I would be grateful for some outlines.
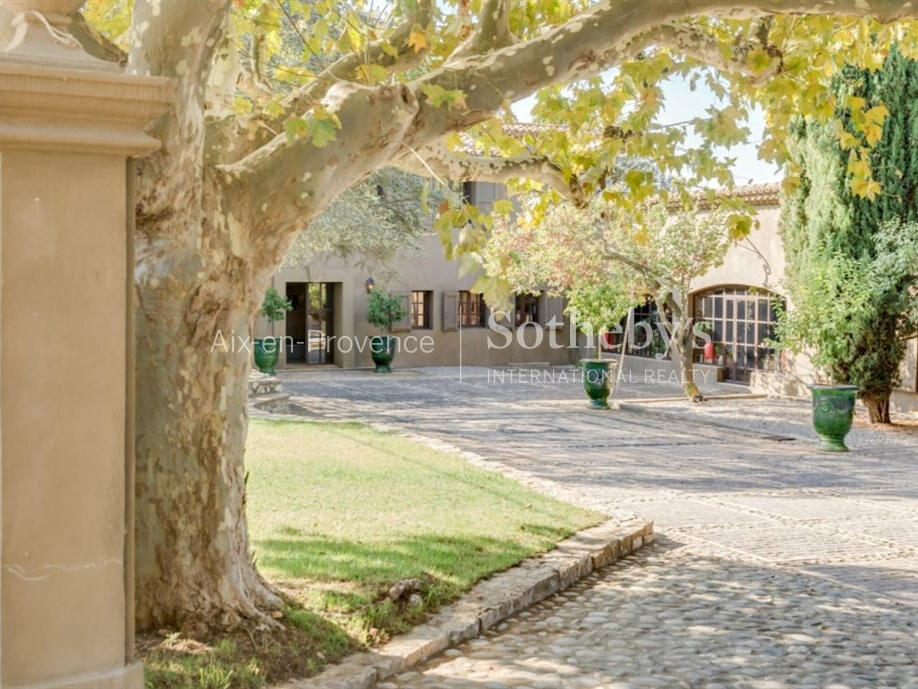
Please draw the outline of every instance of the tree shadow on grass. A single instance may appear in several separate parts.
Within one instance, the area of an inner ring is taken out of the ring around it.
[[[508,540],[486,537],[466,537],[430,534],[375,543],[336,539],[303,533],[287,525],[280,530],[286,537],[255,541],[259,567],[289,595],[305,607],[334,618],[363,643],[375,644],[424,620],[426,615],[459,597],[481,579],[510,567],[533,554],[533,548]],[[422,581],[420,599],[411,604],[406,600],[391,601],[386,594],[396,581],[415,578]],[[564,530],[535,525],[524,525],[524,529],[539,531],[542,537],[551,536],[553,543],[565,534]]]
[[[460,587],[470,585],[483,576],[509,567],[531,554],[532,549],[516,542],[488,537],[465,537],[430,534],[375,543],[336,539],[308,534],[286,525],[279,530],[286,538],[261,539],[255,542],[259,564],[285,577],[321,582],[347,581],[367,585],[384,585],[405,578],[426,576]],[[535,525],[524,525],[523,530],[543,537],[562,538],[567,530]]]

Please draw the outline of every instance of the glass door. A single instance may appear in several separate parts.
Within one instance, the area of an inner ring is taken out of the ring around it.
[[[333,285],[329,283],[306,283],[306,294],[307,304],[306,313],[307,317],[306,324],[306,364],[326,364],[333,363],[333,351],[330,338],[333,334],[334,321],[333,298]]]
[[[775,355],[774,350],[766,345],[766,341],[774,336],[775,308],[780,297],[765,290],[742,287],[730,287],[711,290],[695,296],[694,315],[696,321],[709,323],[712,328],[713,351],[705,352],[696,348],[695,361],[709,361],[713,359],[727,370],[727,380],[745,383],[749,381],[752,371],[766,368]]]

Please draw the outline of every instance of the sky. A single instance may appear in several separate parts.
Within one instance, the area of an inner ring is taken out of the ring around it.
[[[781,176],[777,167],[758,158],[757,151],[759,142],[763,139],[765,125],[763,111],[757,110],[752,113],[747,126],[750,130],[749,143],[725,149],[718,149],[718,153],[737,159],[732,168],[737,185],[766,183],[780,181]],[[693,117],[704,115],[707,108],[718,103],[717,98],[700,79],[694,91],[690,90],[688,79],[672,78],[664,84],[665,106],[660,122],[665,123],[680,122]],[[535,101],[534,96],[514,103],[513,110],[517,118],[524,122],[532,120],[531,109]],[[694,142],[690,139],[688,144],[697,143],[697,138]]]

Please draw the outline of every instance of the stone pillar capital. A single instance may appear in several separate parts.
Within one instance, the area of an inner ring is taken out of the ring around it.
[[[145,133],[146,125],[167,109],[172,97],[172,81],[166,78],[126,75],[120,72],[85,71],[7,61],[0,55],[0,149],[62,150],[139,156],[157,149],[160,142]]]
[[[172,83],[169,79],[124,74],[118,65],[88,55],[69,31],[70,15],[78,9],[83,0],[0,0],[0,6],[12,12],[13,37],[5,47],[0,47],[0,149],[53,150],[133,156],[144,155],[158,148],[158,142],[144,132],[147,125],[167,108],[172,96]]]
[[[13,36],[7,45],[0,48],[0,59],[5,61],[37,65],[50,65],[74,69],[111,72],[120,70],[117,65],[96,58],[86,53],[78,41],[69,33],[70,15],[79,9],[82,0],[0,0],[0,4],[12,13]]]

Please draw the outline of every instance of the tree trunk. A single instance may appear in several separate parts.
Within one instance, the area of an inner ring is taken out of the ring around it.
[[[679,302],[671,293],[667,298],[665,303],[671,312],[672,323],[669,329],[670,335],[669,351],[671,359],[679,370],[685,394],[689,401],[698,402],[704,401],[704,396],[694,381],[694,366],[693,357],[694,335],[692,328],[692,321],[686,316],[687,308],[684,298]]]
[[[192,633],[232,628],[245,620],[260,624],[272,624],[261,610],[281,604],[257,572],[249,550],[245,509],[245,476],[243,456],[247,425],[247,380],[252,354],[247,338],[251,332],[254,292],[250,269],[238,257],[209,254],[199,245],[181,251],[171,244],[160,254],[148,244],[137,267],[136,548],[136,620],[140,630],[174,625]]]
[[[868,393],[863,396],[862,399],[868,410],[870,422],[872,424],[891,424],[890,407],[890,393]]]
[[[686,343],[683,335],[683,340],[678,348],[679,363],[680,367],[684,391],[687,397],[690,401],[697,402],[703,401],[704,397],[700,389],[694,381],[694,369],[693,352],[691,342]],[[691,333],[689,339],[691,340]]]

